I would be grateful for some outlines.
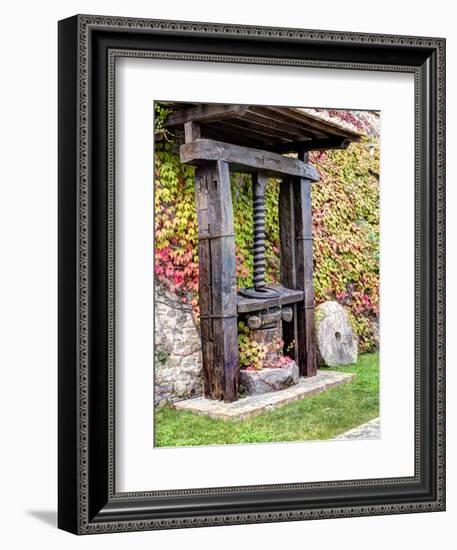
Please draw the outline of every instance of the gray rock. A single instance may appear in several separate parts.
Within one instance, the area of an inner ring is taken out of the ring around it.
[[[178,397],[182,397],[186,396],[189,392],[190,388],[189,387],[189,382],[185,383],[187,382],[184,380],[177,380],[174,384],[174,390]]]
[[[325,364],[332,367],[354,363],[357,361],[358,349],[358,341],[353,329],[346,310],[339,303],[332,301],[327,301],[317,307],[315,315],[317,344],[319,352]]]
[[[260,370],[252,371],[241,370],[240,375],[240,384],[248,395],[254,395],[267,393],[284,389],[298,383],[299,377],[299,369],[295,362],[291,362],[289,365],[279,368],[265,368]]]

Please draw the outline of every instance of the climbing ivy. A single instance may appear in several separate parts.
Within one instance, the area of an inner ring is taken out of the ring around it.
[[[190,300],[195,309],[197,305],[198,279],[198,233],[197,220],[194,202],[194,170],[192,166],[180,163],[176,144],[164,141],[156,143],[155,163],[155,274],[158,280],[180,296],[183,302]]]
[[[331,298],[348,307],[359,338],[359,349],[363,352],[377,348],[377,325],[379,307],[379,150],[373,138],[367,138],[358,143],[352,143],[347,149],[310,153],[310,160],[320,173],[321,181],[312,185],[313,224],[314,284],[316,305]],[[164,128],[163,123],[168,113],[166,107],[156,104],[156,132],[160,132],[161,141],[156,141],[155,156],[155,274],[158,280],[179,295],[184,303],[190,303],[198,316],[198,232],[194,193],[194,167],[179,162],[179,139]],[[252,254],[252,189],[250,177],[244,174],[233,174],[231,178],[237,264],[237,287],[252,286],[253,259]],[[266,195],[266,280],[271,283],[279,281],[279,235],[278,212],[279,180],[270,179]]]
[[[258,370],[262,369],[267,353],[267,345],[258,343],[253,337],[252,339],[250,328],[243,322],[238,322],[238,335],[239,353],[240,367],[252,370]]]
[[[362,352],[373,350],[377,345],[377,326],[379,314],[379,149],[372,139],[365,138],[361,143],[352,143],[347,149],[312,153],[309,158],[319,172],[322,180],[312,186],[313,224],[314,287],[316,304],[328,299],[334,299],[348,307],[359,338],[359,348]]]

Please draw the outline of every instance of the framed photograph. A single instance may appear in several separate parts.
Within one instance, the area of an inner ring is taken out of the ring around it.
[[[445,39],[78,15],[59,22],[59,528],[81,534],[435,511],[445,510],[444,233],[445,139]]]

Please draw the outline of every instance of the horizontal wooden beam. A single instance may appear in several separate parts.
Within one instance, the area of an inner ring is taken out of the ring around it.
[[[286,157],[276,153],[207,139],[198,139],[193,142],[181,145],[180,150],[181,162],[198,165],[210,161],[223,161],[229,163],[231,170],[242,172],[253,172],[261,170],[272,176],[290,175],[308,179],[312,181],[319,181],[318,171],[311,165],[294,158]]]
[[[329,138],[305,140],[298,140],[285,143],[278,143],[272,146],[271,145],[271,150],[278,153],[286,153],[302,151],[324,150],[329,149],[346,149],[352,141],[344,137],[329,137]],[[353,141],[359,141],[358,139]]]
[[[278,291],[278,296],[260,299],[244,297],[238,294],[237,297],[237,309],[238,313],[247,313],[264,309],[292,304],[303,301],[303,290],[286,288],[280,285],[268,285],[269,287]]]
[[[171,128],[181,126],[190,121],[203,123],[217,121],[236,116],[243,116],[247,109],[247,105],[229,105],[207,104],[181,110],[174,112],[169,115],[165,126]]]

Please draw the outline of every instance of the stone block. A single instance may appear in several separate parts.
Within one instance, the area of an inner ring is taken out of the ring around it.
[[[293,360],[289,365],[279,368],[266,368],[259,370],[251,371],[245,370],[241,370],[240,375],[240,383],[245,392],[249,395],[257,395],[282,390],[298,383],[299,377],[299,368]]]

